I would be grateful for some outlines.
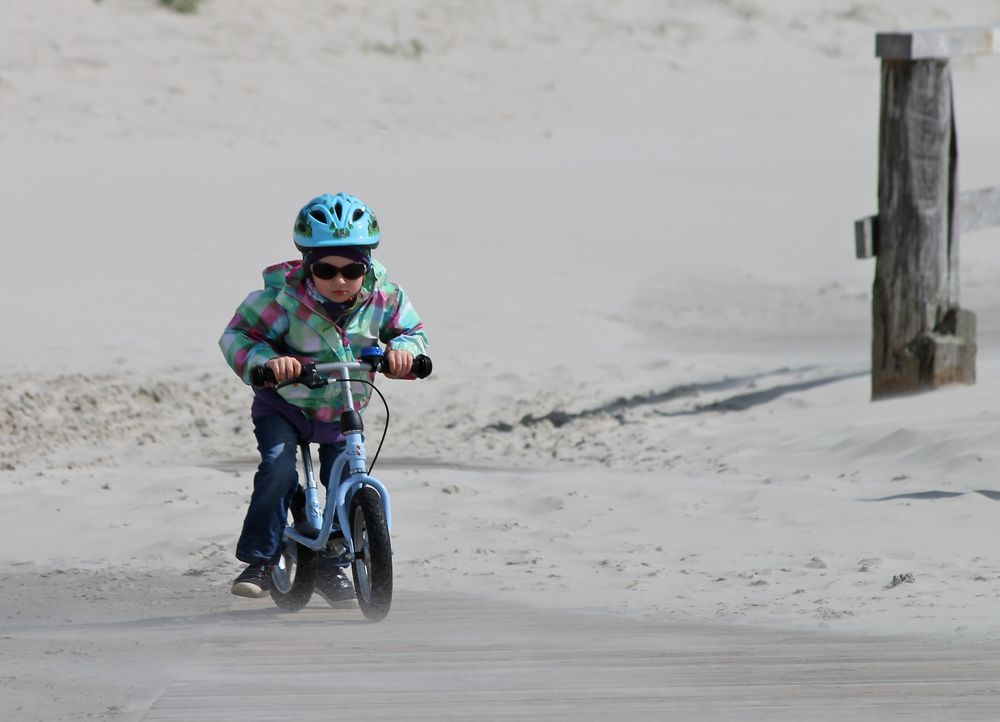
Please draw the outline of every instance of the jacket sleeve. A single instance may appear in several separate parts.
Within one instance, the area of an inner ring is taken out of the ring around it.
[[[250,369],[280,355],[279,350],[283,345],[281,341],[288,329],[288,319],[285,311],[275,300],[274,290],[267,289],[250,293],[238,308],[234,316],[225,329],[218,343],[228,364],[245,383],[250,384]]]
[[[380,340],[391,349],[404,350],[416,355],[424,353],[428,347],[428,342],[421,319],[401,287],[395,286],[385,310],[380,330]]]

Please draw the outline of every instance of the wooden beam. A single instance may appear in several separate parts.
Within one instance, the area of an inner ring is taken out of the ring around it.
[[[930,29],[893,33],[877,33],[876,38],[876,57],[888,60],[945,59],[954,57],[1000,53],[1000,26],[976,27],[948,29]]]
[[[1000,185],[959,193],[959,201],[958,220],[959,230],[962,234],[1000,226]],[[855,237],[856,257],[862,259],[874,257],[878,255],[879,216],[873,215],[855,221]]]
[[[960,232],[965,233],[971,232],[1000,225],[1000,186],[972,190],[960,193],[958,224]]]
[[[878,215],[873,215],[855,222],[855,233],[856,257],[860,259],[870,258],[876,256],[878,252]]]

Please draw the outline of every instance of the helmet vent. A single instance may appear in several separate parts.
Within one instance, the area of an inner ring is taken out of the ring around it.
[[[343,218],[343,208],[342,204],[338,201],[334,206],[333,210],[338,220]]]
[[[310,216],[316,220],[322,223],[327,223],[330,221],[326,216],[321,210],[317,209],[310,210]]]
[[[352,218],[352,222],[357,222],[364,214],[364,209],[359,208],[354,211]]]

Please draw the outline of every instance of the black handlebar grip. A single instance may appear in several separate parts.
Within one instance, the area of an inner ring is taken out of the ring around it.
[[[253,386],[265,386],[269,384],[274,384],[276,380],[272,369],[265,365],[261,365],[251,368],[251,381]]]
[[[430,357],[421,354],[416,356],[413,360],[411,371],[416,377],[422,379],[428,377],[432,372],[433,365]]]

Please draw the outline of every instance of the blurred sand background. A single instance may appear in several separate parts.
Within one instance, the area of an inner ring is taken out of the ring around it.
[[[0,6],[0,228],[5,326],[0,348],[0,558],[3,565],[0,678],[6,719],[58,719],[87,714],[138,718],[168,678],[149,674],[152,655],[165,669],[196,649],[208,614],[229,609],[228,582],[240,567],[232,556],[255,466],[248,391],[227,369],[216,346],[218,334],[265,265],[294,256],[289,230],[298,206],[318,192],[346,190],[371,203],[384,231],[378,256],[407,290],[427,323],[436,375],[423,383],[383,384],[394,414],[379,469],[394,495],[396,587],[408,593],[438,592],[647,620],[970,640],[999,639],[1000,561],[995,554],[1000,373],[1000,232],[982,232],[962,238],[962,303],[980,316],[978,385],[874,404],[868,402],[871,262],[854,260],[852,222],[875,211],[879,75],[873,52],[875,31],[995,23],[1000,2],[761,0],[573,2],[288,2],[205,0],[194,14],[178,14],[151,0],[9,1]],[[1000,184],[1000,58],[953,61],[962,188]],[[170,623],[109,627],[160,609]],[[383,416],[375,404],[368,415],[369,438],[378,438]]]

